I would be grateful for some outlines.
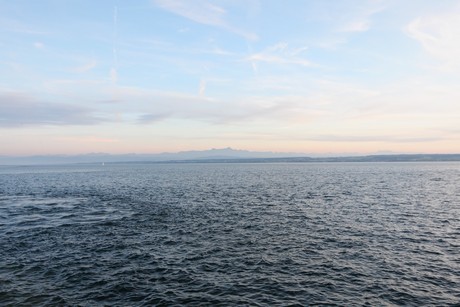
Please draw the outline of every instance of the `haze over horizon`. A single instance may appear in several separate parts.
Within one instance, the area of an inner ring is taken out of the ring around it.
[[[212,148],[200,150],[195,150],[193,149],[173,152],[171,151],[167,151],[155,153],[147,153],[127,152],[123,153],[97,152],[88,152],[73,154],[64,153],[60,154],[43,154],[21,155],[0,155],[0,158],[12,158],[45,157],[68,157],[91,156],[111,156],[115,157],[122,156],[162,156],[167,157],[184,154],[196,154],[201,157],[207,154],[211,154],[211,156],[225,154],[230,158],[234,156],[238,157],[238,154],[248,154],[250,158],[258,158],[277,157],[281,158],[298,157],[349,157],[356,156],[379,155],[409,155],[426,154],[419,152],[403,152],[381,151],[366,153],[364,154],[360,153],[346,152],[342,153],[338,152],[334,153],[327,152],[321,153],[291,152],[275,151],[253,151],[242,149],[227,147],[223,148]],[[434,153],[435,155],[439,153]]]
[[[460,56],[460,2],[453,0],[438,1],[420,0],[397,1],[393,0],[294,1],[284,2],[269,0],[206,0],[64,1],[0,0],[0,155],[16,156],[66,154],[72,155],[99,152],[114,154],[175,152],[229,147],[248,151],[317,154],[368,154],[382,152],[409,153],[460,153]]]

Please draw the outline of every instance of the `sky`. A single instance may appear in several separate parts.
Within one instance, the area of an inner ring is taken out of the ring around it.
[[[77,154],[101,152],[108,153],[154,153],[229,147],[247,150],[317,154],[424,153],[460,153],[460,0],[398,0],[140,0],[123,1],[109,0],[0,0],[0,155]]]

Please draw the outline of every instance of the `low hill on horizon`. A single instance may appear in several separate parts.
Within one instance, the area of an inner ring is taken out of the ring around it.
[[[256,152],[245,150],[237,150],[230,148],[223,148],[198,151],[185,151],[174,153],[144,154],[117,154],[95,153],[76,155],[47,155],[25,156],[0,156],[0,165],[45,165],[60,164],[83,163],[122,163],[149,162],[153,163],[166,162],[210,163],[214,162],[227,163],[243,162],[250,163],[279,162],[384,162],[437,161],[460,161],[460,154],[381,154],[357,156],[333,156],[313,157],[306,154],[293,153],[261,152]]]
[[[24,164],[28,165],[41,164],[55,164],[78,163],[97,163],[120,162],[161,162],[172,161],[195,160],[236,159],[277,158],[305,156],[308,154],[292,153],[258,152],[243,150],[237,150],[228,147],[228,148],[204,150],[184,151],[173,153],[143,154],[137,154],[135,153],[125,154],[92,153],[75,155],[45,155],[23,156],[0,156],[0,165],[9,165]]]

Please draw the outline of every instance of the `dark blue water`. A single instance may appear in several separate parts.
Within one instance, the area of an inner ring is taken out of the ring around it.
[[[334,164],[180,164],[84,165],[40,167],[0,167],[0,305],[78,305],[82,306],[219,305],[283,306],[308,305],[453,305],[460,302],[460,163],[338,163]]]

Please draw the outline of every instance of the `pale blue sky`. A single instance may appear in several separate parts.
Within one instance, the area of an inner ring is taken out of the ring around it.
[[[460,152],[460,1],[404,0],[360,1],[354,0],[304,1],[225,0],[217,1],[195,0],[110,1],[58,0],[0,0],[0,147],[0,154],[16,155],[97,152],[120,153],[137,152],[141,153],[229,147],[241,149],[312,153],[371,153],[381,151],[408,152]]]

